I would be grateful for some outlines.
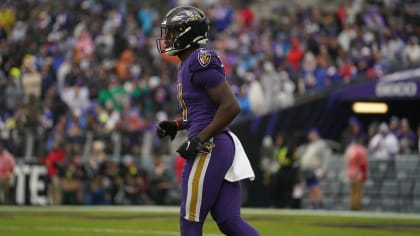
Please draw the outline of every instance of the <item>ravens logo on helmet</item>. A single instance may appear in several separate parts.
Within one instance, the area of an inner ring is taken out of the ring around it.
[[[166,15],[161,23],[161,37],[156,40],[157,47],[159,52],[172,56],[176,55],[185,50],[207,43],[209,27],[209,20],[203,11],[191,6],[182,6],[171,9]]]

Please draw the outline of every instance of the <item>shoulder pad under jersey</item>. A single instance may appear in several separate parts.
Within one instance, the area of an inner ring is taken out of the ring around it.
[[[192,56],[193,58],[191,59],[189,67],[191,72],[194,72],[202,70],[208,68],[217,68],[222,69],[223,65],[220,59],[215,52],[205,49],[199,49],[195,51],[194,51]]]

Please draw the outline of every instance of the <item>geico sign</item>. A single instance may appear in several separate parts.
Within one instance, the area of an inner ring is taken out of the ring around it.
[[[376,96],[380,97],[391,96],[407,97],[416,96],[417,94],[417,84],[414,82],[400,82],[398,83],[378,83],[375,90]]]

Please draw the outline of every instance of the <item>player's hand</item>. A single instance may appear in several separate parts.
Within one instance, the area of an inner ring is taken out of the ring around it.
[[[198,137],[194,137],[186,141],[176,150],[184,159],[188,160],[193,158],[199,153],[209,153],[210,150],[207,148],[205,146],[199,139]]]
[[[169,135],[172,141],[174,139],[176,135],[178,130],[178,125],[177,127],[176,121],[161,121],[163,122],[159,122],[157,127],[156,129],[156,133],[159,138],[162,138]]]

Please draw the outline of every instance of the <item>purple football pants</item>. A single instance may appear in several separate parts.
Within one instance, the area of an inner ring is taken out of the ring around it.
[[[185,162],[182,177],[182,197],[180,221],[181,227],[181,236],[201,236],[204,222],[209,211],[219,227],[219,228],[225,235],[234,236],[254,236],[259,235],[256,230],[243,220],[240,215],[241,199],[241,191],[240,182],[229,182],[223,179],[225,175],[232,163],[234,155],[234,145],[232,140],[228,134],[224,132],[213,138],[215,146],[210,154],[198,154],[196,158]]]

